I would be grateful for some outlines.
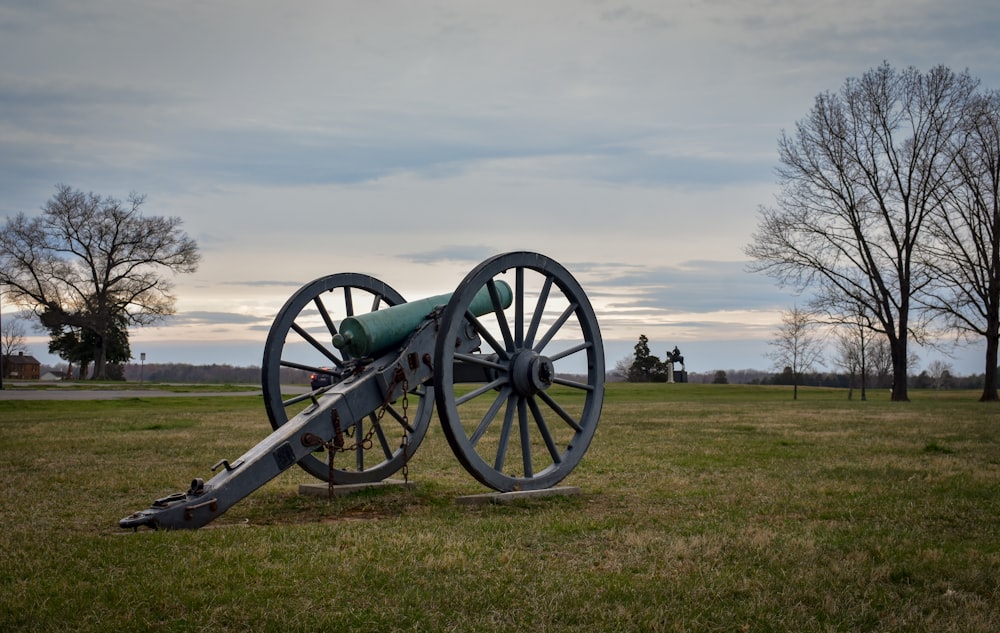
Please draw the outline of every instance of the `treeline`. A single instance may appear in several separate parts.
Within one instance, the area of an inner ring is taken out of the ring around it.
[[[795,383],[793,375],[788,370],[776,373],[753,369],[729,369],[704,372],[688,372],[688,382],[704,384],[718,383],[733,384],[790,385]],[[945,371],[935,376],[924,370],[920,374],[908,376],[908,386],[917,389],[951,389],[966,390],[983,389],[986,374],[976,374],[965,376],[957,376]],[[833,372],[807,372],[799,375],[798,385],[849,389],[850,388],[860,389],[860,379],[856,376],[852,379],[848,374]],[[866,385],[867,389],[891,389],[893,377],[890,373],[869,376]]]
[[[152,382],[162,382],[240,384],[254,383],[259,384],[261,379],[261,368],[256,366],[244,367],[222,364],[198,365],[166,363],[138,365],[132,363],[125,365],[124,377],[126,381],[131,382],[147,381]]]
[[[225,364],[197,365],[177,363],[154,363],[142,365],[130,363],[124,366],[124,380],[128,382],[186,383],[203,384],[261,384],[261,368],[257,366],[236,366]],[[728,369],[688,373],[688,382],[704,384],[716,383],[735,384],[793,385],[793,377],[790,371],[772,372],[755,369]],[[946,371],[935,377],[926,371],[910,376],[908,382],[910,387],[920,389],[982,389],[985,375],[955,376]],[[860,388],[859,378],[855,376],[853,380],[846,373],[828,372],[808,372],[800,375],[798,385],[838,388]],[[309,372],[282,367],[281,384],[305,384],[309,382]],[[868,376],[867,389],[890,389],[892,385],[891,373]],[[48,372],[65,377],[67,365],[42,365],[42,375]],[[626,377],[618,367],[607,375],[608,382],[626,381]]]
[[[220,384],[260,384],[262,375],[260,366],[236,366],[225,364],[198,365],[178,363],[154,363],[140,364],[130,363],[123,366],[122,379],[127,382],[189,383]],[[305,384],[309,382],[309,373],[302,370],[281,368],[281,384]],[[67,365],[47,366],[42,366],[42,373],[50,372],[56,375],[65,377]]]

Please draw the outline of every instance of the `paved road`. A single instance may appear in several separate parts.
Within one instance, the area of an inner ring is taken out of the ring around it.
[[[261,395],[261,391],[231,392],[178,392],[155,390],[71,390],[49,389],[34,390],[14,389],[5,389],[0,392],[0,400],[98,400],[140,398],[214,396],[236,396]]]
[[[84,389],[68,387],[49,387],[42,389],[23,388],[19,386],[10,389],[6,383],[5,388],[0,391],[0,400],[77,400],[81,401],[138,398],[184,397],[231,396],[262,396],[261,390],[215,392],[201,391],[179,392],[175,391],[152,389]],[[301,386],[282,386],[282,392],[288,394],[305,392],[308,388]]]

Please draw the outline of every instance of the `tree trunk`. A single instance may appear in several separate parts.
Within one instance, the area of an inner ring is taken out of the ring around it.
[[[868,351],[866,342],[864,329],[862,328],[860,332],[861,337],[860,344],[860,398],[863,402],[867,400],[867,386],[868,370],[867,357]]]
[[[907,377],[906,337],[900,337],[891,346],[891,352],[893,371],[893,379],[891,400],[897,402],[908,402]]]
[[[99,334],[94,350],[94,364],[92,380],[106,380],[106,337]]]
[[[1000,335],[995,327],[989,329],[989,333],[986,337],[987,344],[986,351],[986,361],[983,393],[980,399],[981,402],[994,402],[999,400],[997,386],[997,376],[998,346],[1000,346]]]

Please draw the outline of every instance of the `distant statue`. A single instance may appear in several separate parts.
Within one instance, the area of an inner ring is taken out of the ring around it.
[[[667,353],[667,357],[666,362],[670,364],[676,363],[680,363],[682,371],[686,370],[684,363],[684,358],[679,349],[675,346],[672,351]]]

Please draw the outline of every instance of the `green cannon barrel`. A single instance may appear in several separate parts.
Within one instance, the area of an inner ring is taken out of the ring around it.
[[[334,346],[356,358],[376,354],[402,343],[435,308],[448,303],[452,295],[448,293],[378,310],[368,313],[343,319],[340,325],[340,332],[333,337]],[[493,307],[488,288],[484,287],[476,294],[468,309],[478,317],[493,311]],[[502,281],[496,281],[496,286],[502,307],[507,308],[512,304],[513,295],[510,286]]]

